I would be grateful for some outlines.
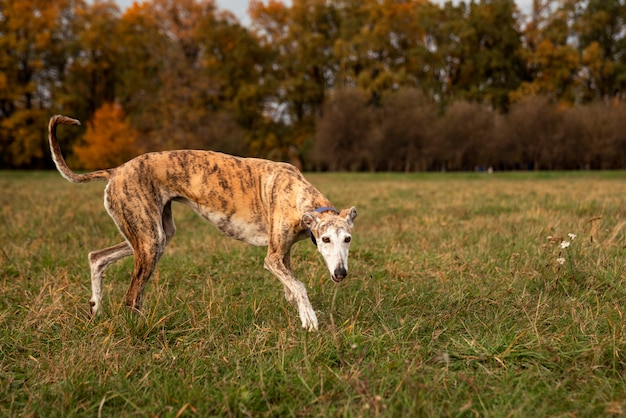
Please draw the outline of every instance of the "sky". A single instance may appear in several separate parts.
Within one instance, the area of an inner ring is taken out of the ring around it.
[[[223,9],[229,10],[234,13],[241,22],[245,24],[249,19],[247,12],[249,0],[216,0],[216,4],[220,10],[225,10]],[[122,10],[131,5],[135,1],[141,4],[142,0],[116,0],[116,2]],[[290,5],[289,0],[283,2]]]
[[[242,23],[246,23],[248,19],[247,12],[249,0],[216,0],[216,3],[219,9],[225,9],[229,10],[235,14]],[[116,2],[122,10],[131,5],[135,1],[141,4],[142,0],[116,0]],[[291,2],[286,0],[285,3],[289,4]]]
[[[249,0],[217,0],[216,3],[219,9],[227,9],[233,12],[238,18],[242,23],[246,23],[246,20],[250,20],[248,19],[247,12]],[[288,4],[291,2],[284,2]]]
[[[216,0],[216,3],[219,9],[227,9],[234,13],[243,24],[249,23],[249,19],[247,12],[249,0]],[[532,5],[532,0],[516,0],[518,7],[525,13],[529,13]],[[123,9],[127,7],[133,3],[133,0],[116,0],[117,4]],[[283,3],[290,4],[291,0],[287,0]],[[432,0],[436,2],[439,1],[443,4],[444,0]]]
[[[249,0],[216,0],[216,3],[219,9],[225,9],[229,10],[234,13],[242,24],[246,24],[249,23],[249,18],[247,12]],[[290,4],[290,1],[286,1],[285,4]]]

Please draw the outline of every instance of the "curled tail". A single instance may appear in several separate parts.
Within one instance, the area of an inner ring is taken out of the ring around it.
[[[50,147],[53,161],[61,175],[69,181],[75,183],[80,183],[87,182],[98,179],[106,179],[110,178],[110,170],[101,170],[83,174],[76,174],[67,166],[60,149],[56,135],[56,126],[59,124],[76,125],[80,125],[80,121],[61,115],[56,115],[51,118],[48,127]]]

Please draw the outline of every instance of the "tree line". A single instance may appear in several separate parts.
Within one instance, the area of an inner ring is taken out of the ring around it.
[[[311,157],[315,169],[330,170],[406,171],[560,170],[585,169],[616,169],[626,167],[626,107],[618,103],[595,102],[576,106],[559,106],[546,96],[532,96],[511,104],[508,113],[494,112],[488,105],[466,101],[453,101],[442,116],[437,116],[439,106],[418,89],[403,89],[385,96],[380,107],[368,106],[368,96],[357,89],[337,91],[324,106],[324,117],[318,121],[316,135]]]
[[[423,0],[293,0],[289,7],[278,1],[250,0],[250,25],[244,26],[231,13],[218,9],[212,0],[147,0],[121,11],[113,1],[57,0],[0,0],[0,168],[50,168],[45,125],[50,116],[59,112],[86,122],[83,129],[63,128],[63,148],[72,166],[88,169],[114,166],[142,152],[181,148],[201,148],[288,161],[308,170],[359,170],[384,171],[515,169],[594,169],[626,167],[626,111],[622,102],[626,91],[626,3],[622,0],[535,0],[530,15],[523,15],[512,0],[484,0],[438,4]]]

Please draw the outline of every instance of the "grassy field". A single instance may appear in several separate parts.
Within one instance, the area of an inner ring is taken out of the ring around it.
[[[310,242],[297,243],[292,256],[297,277],[306,284],[321,327],[313,334],[302,330],[296,308],[285,301],[281,284],[262,268],[264,250],[225,238],[181,204],[174,207],[178,231],[147,288],[143,315],[131,314],[122,305],[132,266],[131,258],[110,267],[104,281],[104,313],[93,321],[87,317],[90,292],[87,252],[120,242],[117,231],[102,207],[103,182],[72,186],[55,173],[0,172],[0,416],[418,416],[593,416],[626,414],[626,289],[624,265],[626,240],[626,173],[416,174],[315,174],[307,177],[340,208],[355,204],[359,211],[353,236],[349,278],[339,285],[333,284],[319,254]]]

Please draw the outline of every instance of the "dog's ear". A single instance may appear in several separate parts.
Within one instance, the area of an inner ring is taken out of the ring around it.
[[[306,212],[302,217],[302,224],[307,228],[310,230],[313,230],[320,220],[315,212]]]
[[[344,209],[340,212],[340,216],[345,218],[348,223],[350,227],[353,227],[353,222],[356,217],[357,217],[357,213],[356,206],[355,208],[354,206],[349,209]]]

